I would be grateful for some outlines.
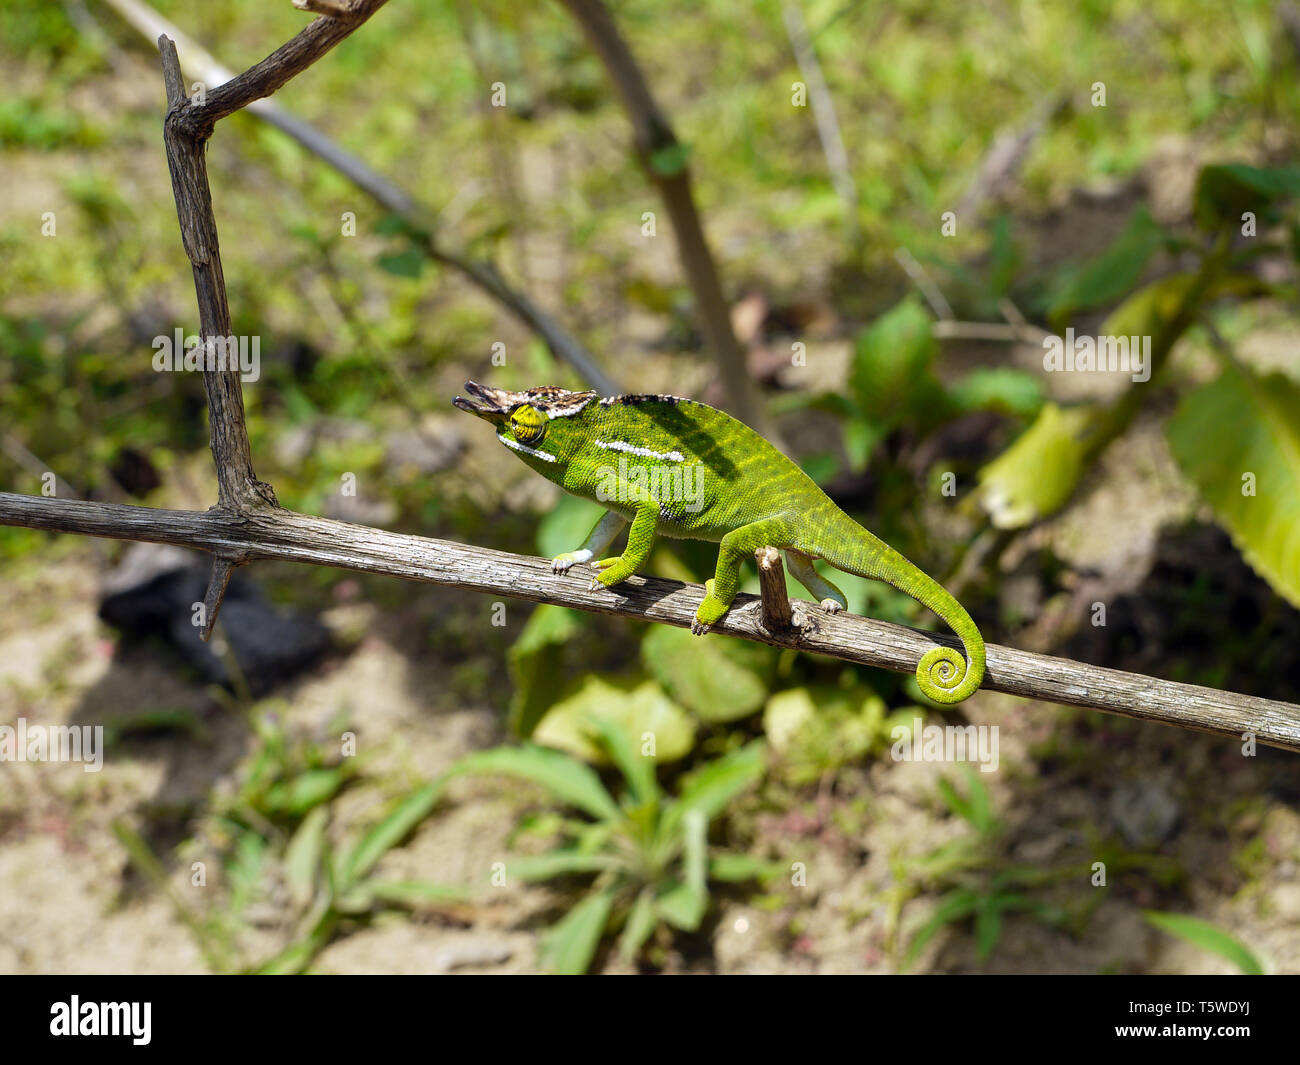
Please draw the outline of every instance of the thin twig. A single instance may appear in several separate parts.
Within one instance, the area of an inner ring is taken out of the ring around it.
[[[715,358],[731,411],[736,417],[773,439],[775,432],[764,411],[757,388],[748,370],[744,353],[735,336],[719,272],[695,204],[690,169],[684,157],[673,157],[682,148],[665,113],[658,105],[644,75],[608,8],[601,0],[561,0],[581,28],[612,81],[631,122],[637,154],[646,176],[657,188],[666,206],[676,237],[679,260],[689,283],[702,333]]]
[[[823,75],[821,66],[809,36],[802,12],[796,0],[787,0],[782,5],[783,18],[802,77],[807,85],[815,123],[834,188],[844,204],[850,236],[857,235],[857,195],[833,100]]]
[[[900,246],[895,252],[895,258],[925,298],[936,317],[943,321],[952,320],[953,314],[951,306],[923,266],[907,248]]]
[[[602,369],[584,345],[522,292],[510,286],[490,260],[471,257],[444,245],[435,235],[438,228],[436,213],[360,159],[346,151],[318,129],[270,100],[257,98],[244,108],[278,129],[357,186],[381,206],[404,221],[420,248],[431,258],[459,272],[505,308],[545,342],[557,359],[573,367],[586,384],[607,396],[623,391],[615,380]],[[233,80],[234,74],[188,36],[139,0],[106,0],[130,24],[152,41],[162,33],[175,41],[184,68],[206,85],[219,85]]]
[[[201,512],[161,510],[127,505],[82,502],[0,493],[0,524],[121,539],[175,544],[249,560],[284,560],[380,574],[689,628],[704,591],[699,585],[635,576],[613,589],[588,590],[589,578],[579,567],[567,576],[555,576],[549,560],[379,530],[279,509],[236,515],[217,509]],[[1300,752],[1300,706],[1130,673],[989,644],[984,688],[1242,739],[1247,734],[1263,744]],[[759,597],[741,594],[712,632],[828,656],[853,663],[911,673],[923,653],[938,643],[960,648],[957,638],[842,613],[830,615],[810,604],[801,607],[806,623],[796,632],[776,633],[763,627]]]

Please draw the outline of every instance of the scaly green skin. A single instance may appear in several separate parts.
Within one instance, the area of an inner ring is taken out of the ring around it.
[[[594,392],[571,392],[551,386],[512,393],[467,382],[466,389],[477,401],[456,397],[453,404],[496,425],[498,438],[529,466],[570,493],[598,502],[608,510],[579,548],[552,560],[556,573],[590,560],[598,572],[591,585],[613,586],[629,577],[646,561],[656,535],[720,542],[716,574],[707,584],[692,630],[701,635],[724,616],[737,593],[740,563],[764,545],[784,549],[791,573],[832,613],[847,607],[843,592],[817,573],[812,562],[818,558],[845,572],[891,584],[938,614],[961,637],[967,656],[947,647],[934,647],[922,657],[916,673],[920,690],[937,703],[958,703],[979,688],[985,669],[985,643],[970,616],[943,587],[841,511],[796,464],[749,427],[706,404],[670,396],[636,395],[600,399]],[[624,528],[631,525],[622,555],[600,558]]]

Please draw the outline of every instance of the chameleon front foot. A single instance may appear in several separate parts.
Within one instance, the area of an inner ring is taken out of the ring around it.
[[[551,559],[551,567],[554,574],[564,574],[575,565],[589,561],[593,553],[584,549],[572,552],[567,552]]]
[[[698,608],[690,629],[694,635],[704,635],[710,631],[710,627],[720,621],[729,608],[730,604],[714,594],[714,581],[711,579],[706,582],[706,595]]]

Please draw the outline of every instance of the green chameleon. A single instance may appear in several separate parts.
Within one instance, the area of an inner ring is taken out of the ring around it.
[[[721,411],[696,401],[665,395],[629,395],[601,398],[593,391],[576,392],[549,385],[515,393],[468,382],[465,389],[475,400],[456,396],[452,404],[495,425],[500,442],[515,452],[527,465],[571,494],[598,502],[607,509],[579,548],[552,559],[553,571],[563,573],[576,564],[591,562],[598,572],[590,587],[618,585],[646,561],[656,535],[720,542],[716,572],[697,611],[692,631],[700,636],[725,615],[737,592],[740,562],[765,545],[783,549],[791,572],[831,614],[847,608],[843,593],[814,569],[818,558],[840,570],[893,585],[938,614],[961,637],[967,657],[948,647],[933,647],[921,658],[916,675],[921,691],[937,702],[955,704],[978,689],[985,671],[985,643],[968,613],[941,585],[841,511],[799,467],[755,431]],[[627,546],[620,556],[601,557],[629,523]]]

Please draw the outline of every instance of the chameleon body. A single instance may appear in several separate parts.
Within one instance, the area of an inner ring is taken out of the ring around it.
[[[498,439],[529,466],[570,493],[599,503],[606,511],[581,546],[552,560],[554,572],[563,573],[576,564],[590,563],[597,571],[591,585],[617,586],[646,561],[656,535],[719,542],[716,576],[709,580],[691,630],[700,636],[725,615],[738,589],[740,564],[763,545],[783,549],[791,572],[832,614],[847,607],[843,593],[814,569],[819,559],[842,571],[891,584],[935,612],[955,631],[964,645],[965,657],[950,647],[934,647],[922,657],[916,675],[921,690],[934,701],[955,704],[979,688],[985,669],[985,643],[968,613],[941,585],[848,516],[792,461],[755,431],[720,410],[695,401],[666,395],[628,395],[602,398],[592,391],[574,392],[551,386],[515,392],[466,383],[471,400],[457,395],[454,405],[495,425]],[[622,530],[629,529],[622,555],[605,555]]]

